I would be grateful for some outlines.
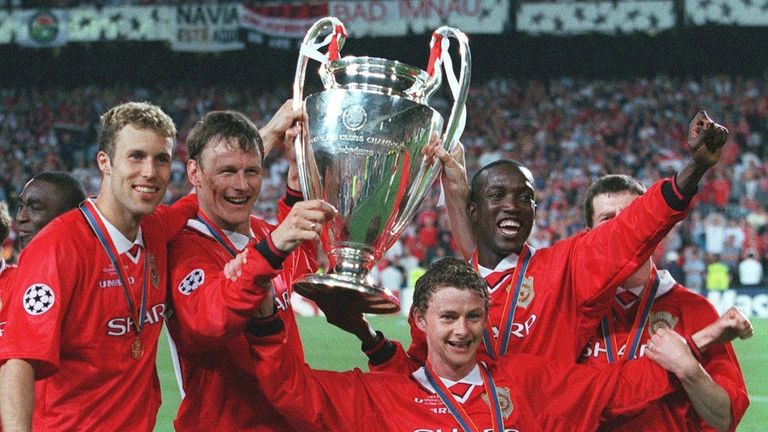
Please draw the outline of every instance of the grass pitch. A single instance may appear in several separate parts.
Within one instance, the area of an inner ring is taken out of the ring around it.
[[[751,403],[738,429],[741,432],[764,432],[768,424],[768,375],[765,371],[768,364],[768,320],[754,319],[753,323],[755,328],[755,337],[746,341],[735,341],[734,344],[749,391]],[[356,367],[366,369],[367,361],[356,338],[326,323],[324,318],[306,318],[298,317],[298,321],[302,337],[307,362],[314,368],[332,370],[348,370]],[[173,420],[180,401],[179,392],[169,354],[167,339],[163,334],[160,340],[157,365],[163,393],[163,402],[158,417],[156,431],[173,431]],[[406,320],[401,317],[372,317],[368,319],[374,328],[382,330],[388,337],[401,341],[407,346],[410,336]]]

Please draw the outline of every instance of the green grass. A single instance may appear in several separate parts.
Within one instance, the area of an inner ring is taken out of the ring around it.
[[[751,404],[738,429],[741,432],[763,432],[768,424],[768,375],[765,371],[768,364],[768,320],[754,319],[754,324],[756,336],[746,341],[738,341],[734,343],[746,381],[751,400]],[[348,370],[355,367],[366,368],[366,359],[359,348],[359,343],[355,337],[327,324],[323,318],[298,318],[307,361],[314,368],[333,370]],[[162,335],[160,341],[158,356],[158,367],[163,394],[163,401],[155,431],[173,431],[172,422],[180,400],[178,389],[171,364],[166,336]],[[403,317],[373,317],[369,319],[375,328],[380,329],[391,338],[401,341],[409,341],[409,331],[407,323]]]

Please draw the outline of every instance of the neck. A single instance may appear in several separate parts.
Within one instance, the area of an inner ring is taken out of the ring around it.
[[[478,246],[477,251],[478,264],[483,267],[490,269],[495,269],[498,264],[508,256],[512,254],[519,254],[522,248],[518,248],[518,250],[506,253],[506,252],[499,253],[492,250],[488,249]]]
[[[219,228],[223,230],[238,233],[246,236],[250,236],[250,230],[249,219],[243,222],[235,223],[229,222],[220,217],[205,207],[201,205],[200,209],[210,220],[212,222]]]
[[[110,196],[101,192],[97,197],[95,203],[97,208],[107,221],[108,221],[130,241],[135,241],[142,215],[132,213],[120,205]]]
[[[432,370],[438,377],[454,381],[459,381],[468,375],[476,365],[475,361],[460,366],[456,366],[445,364],[434,364],[430,363]]]

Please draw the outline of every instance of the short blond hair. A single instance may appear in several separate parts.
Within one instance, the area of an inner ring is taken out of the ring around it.
[[[10,232],[10,228],[12,221],[7,204],[3,201],[0,201],[0,243],[6,240]]]
[[[116,136],[126,125],[131,125],[139,129],[148,129],[161,136],[171,138],[175,141],[177,131],[173,120],[157,106],[147,102],[128,102],[114,107],[101,116],[98,137],[99,151],[104,151],[110,158],[114,158]]]

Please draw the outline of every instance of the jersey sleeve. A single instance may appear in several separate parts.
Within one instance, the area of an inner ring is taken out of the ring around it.
[[[509,373],[529,382],[525,388],[539,388],[537,394],[529,394],[529,402],[534,412],[539,413],[539,420],[544,430],[593,430],[598,426],[602,414],[617,415],[629,415],[640,411],[650,402],[673,392],[676,388],[669,378],[668,373],[648,359],[644,358],[619,365],[608,365],[597,367],[549,361],[535,356],[517,355],[498,365]]]
[[[170,206],[161,205],[156,208],[155,211],[146,217],[147,222],[160,228],[157,232],[162,233],[165,237],[165,243],[170,242],[185,226],[188,220],[196,216],[198,209],[198,199],[196,194],[192,193],[180,199]]]
[[[704,357],[701,363],[703,367],[716,383],[722,387],[728,395],[730,402],[731,415],[732,419],[729,431],[735,431],[737,426],[743,417],[749,404],[748,394],[740,367],[731,343],[711,347],[704,353]],[[696,323],[689,331],[689,336],[718,319],[719,315],[715,309],[708,301],[702,299],[696,302],[688,301],[689,307],[694,308],[686,319],[695,319]],[[700,418],[698,423],[703,430],[707,430],[710,426]]]
[[[648,260],[659,242],[665,237],[675,224],[686,216],[691,197],[683,197],[676,192],[671,179],[665,179],[653,185],[641,196],[636,199],[613,219],[576,238],[570,246],[568,260],[571,284],[575,291],[573,294],[583,321],[578,324],[587,333],[591,333],[595,325],[607,312],[617,287],[622,283]]]
[[[45,378],[57,372],[59,367],[62,328],[66,322],[68,306],[75,288],[79,282],[79,276],[84,272],[81,268],[77,252],[72,250],[62,241],[53,236],[37,238],[26,247],[20,257],[19,266],[14,277],[14,286],[4,307],[7,319],[2,344],[0,344],[0,362],[10,359],[24,359],[32,362],[35,368],[35,379]]]
[[[359,370],[343,372],[319,371],[310,369],[299,355],[285,343],[286,337],[285,330],[274,335],[254,337],[252,333],[248,338],[251,345],[251,352],[258,361],[254,362],[258,379],[266,397],[279,412],[299,431],[361,430],[359,417],[364,417],[364,413],[371,413],[377,405],[377,385],[367,382],[365,375]]]
[[[235,282],[224,277],[222,259],[214,257],[210,246],[194,240],[193,234],[184,233],[171,244],[170,252],[171,292],[178,328],[179,346],[185,350],[208,350],[225,344],[233,337],[241,333],[266,296],[270,281],[280,269],[279,264],[275,267],[255,247],[249,250],[242,274]]]

